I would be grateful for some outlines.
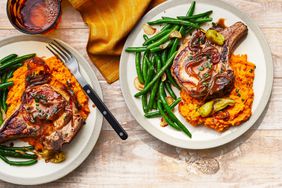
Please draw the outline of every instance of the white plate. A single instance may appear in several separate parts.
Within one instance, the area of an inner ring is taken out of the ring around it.
[[[70,144],[64,146],[64,150],[66,154],[66,160],[60,164],[47,163],[43,160],[39,160],[37,164],[27,167],[13,167],[1,161],[0,176],[1,180],[16,184],[27,185],[41,184],[53,181],[66,175],[79,166],[86,158],[90,153],[95,145],[100,133],[102,125],[102,115],[98,112],[96,108],[93,108],[93,104],[90,100],[89,103],[90,113],[85,124]],[[9,54],[14,53],[20,55],[32,53],[36,53],[40,57],[49,57],[53,56],[46,48],[46,42],[51,39],[41,36],[24,36],[16,36],[0,41],[0,56],[3,57]],[[65,43],[61,42],[65,47],[71,51],[74,56],[78,59],[81,73],[88,83],[90,83],[101,98],[102,98],[102,92],[98,80],[87,61],[74,49]]]
[[[133,82],[136,75],[134,54],[123,51],[121,58],[120,71],[120,81],[122,92],[128,107],[133,115],[142,127],[155,137],[169,144],[183,148],[194,149],[199,149],[210,148],[222,145],[233,140],[241,135],[249,129],[257,120],[262,113],[266,105],[271,93],[273,78],[273,67],[270,49],[258,26],[244,14],[234,7],[227,4],[221,1],[198,0],[196,6],[195,13],[205,12],[203,11],[213,10],[212,16],[214,21],[216,21],[220,18],[225,18],[228,26],[238,21],[242,21],[247,24],[249,30],[247,38],[241,43],[234,53],[237,54],[248,54],[248,60],[256,64],[256,68],[255,72],[256,76],[254,82],[254,91],[255,95],[252,110],[253,114],[249,120],[241,125],[240,126],[231,128],[223,133],[218,133],[215,131],[202,126],[200,127],[194,127],[188,124],[182,116],[177,111],[176,113],[177,117],[183,122],[191,132],[193,136],[192,140],[183,133],[175,130],[168,126],[164,128],[159,126],[160,118],[146,119],[143,115],[141,100],[137,99],[133,96],[137,91],[134,86]],[[127,39],[124,49],[130,46],[141,46],[143,42],[143,33],[142,25],[149,21],[158,19],[164,16],[175,17],[181,15],[185,15],[191,3],[186,0],[179,0],[177,1],[168,1],[155,8],[146,14]]]

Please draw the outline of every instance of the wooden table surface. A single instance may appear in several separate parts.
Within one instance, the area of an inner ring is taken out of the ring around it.
[[[104,101],[129,133],[129,140],[121,141],[105,120],[103,124],[103,129],[97,144],[92,152],[85,162],[73,172],[58,181],[40,186],[41,187],[138,187],[235,187],[251,186],[266,187],[282,187],[282,60],[282,0],[242,0],[226,1],[249,15],[260,27],[267,39],[271,48],[274,62],[274,84],[271,99],[260,121],[245,134],[233,142],[214,149],[202,150],[187,150],[171,146],[158,140],[145,131],[132,117],[124,101],[118,82],[108,85],[93,65],[93,69],[97,73],[104,96]],[[63,3],[63,17],[58,29],[49,35],[60,39],[68,43],[78,50],[87,59],[86,47],[88,36],[88,29],[81,19],[80,14],[73,9],[66,0]],[[6,0],[0,0],[0,40],[10,36],[21,34],[11,26],[6,15]],[[0,182],[0,187],[10,188],[15,186],[4,182]]]

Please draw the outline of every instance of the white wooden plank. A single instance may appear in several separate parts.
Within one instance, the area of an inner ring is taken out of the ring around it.
[[[41,187],[129,187],[161,187],[165,186],[172,187],[228,187],[240,187],[257,185],[258,186],[279,186],[282,182],[282,175],[281,171],[282,163],[281,159],[282,141],[282,131],[260,130],[258,131],[250,131],[239,139],[224,146],[217,148],[205,150],[187,150],[174,147],[159,141],[143,131],[130,131],[130,137],[126,142],[122,141],[111,131],[103,131],[95,148],[89,157],[80,167],[70,174],[54,183],[43,186]],[[14,187],[5,183],[0,183],[0,187]]]

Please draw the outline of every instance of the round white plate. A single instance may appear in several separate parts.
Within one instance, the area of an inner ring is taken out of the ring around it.
[[[238,46],[234,53],[237,54],[248,54],[248,60],[254,63],[257,67],[255,71],[256,76],[254,82],[254,91],[255,95],[252,110],[253,114],[248,121],[237,127],[233,127],[222,133],[219,133],[203,126],[198,127],[194,127],[188,124],[183,117],[179,114],[177,109],[176,115],[185,124],[192,134],[192,139],[188,138],[184,133],[174,130],[168,126],[164,128],[159,126],[160,118],[146,119],[143,115],[141,100],[133,96],[138,92],[135,88],[133,83],[136,76],[134,54],[123,51],[121,58],[120,71],[120,81],[122,92],[128,107],[133,115],[141,126],[151,134],[157,138],[169,144],[180,147],[190,149],[201,149],[210,148],[222,145],[231,141],[238,137],[248,130],[256,121],[262,113],[267,103],[271,93],[273,78],[273,66],[270,49],[262,33],[256,24],[247,16],[234,7],[227,4],[221,1],[197,0],[195,13],[205,12],[203,11],[214,10],[211,16],[215,22],[220,18],[225,18],[227,26],[239,21],[243,21],[247,25],[249,30],[247,38]],[[185,15],[191,3],[186,0],[173,1],[165,2],[152,10],[142,18],[140,22],[129,36],[126,42],[124,49],[130,46],[141,46],[143,42],[143,33],[142,25],[149,21],[158,19],[164,16],[175,17],[181,15]]]
[[[43,160],[39,160],[37,164],[27,167],[17,167],[11,166],[1,161],[0,176],[1,180],[16,184],[27,185],[41,184],[56,180],[68,174],[81,164],[91,152],[99,136],[101,130],[103,117],[97,110],[96,108],[93,108],[93,103],[89,100],[90,113],[86,121],[86,123],[81,129],[70,144],[65,145],[63,150],[66,154],[66,160],[60,164],[47,163]],[[41,36],[30,36],[24,35],[22,36],[16,36],[0,41],[0,57],[3,57],[9,54],[14,53],[20,55],[32,53],[36,53],[40,57],[45,57],[47,58],[53,56],[46,48],[46,43],[52,39]],[[80,53],[62,41],[58,40],[76,57],[79,63],[80,69],[83,76],[92,86],[102,99],[102,92],[98,80],[87,61],[85,59]],[[15,144],[23,144],[18,142]]]

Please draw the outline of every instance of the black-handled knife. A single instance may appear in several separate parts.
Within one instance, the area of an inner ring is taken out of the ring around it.
[[[96,106],[115,131],[120,137],[121,139],[126,140],[128,137],[128,135],[125,130],[124,130],[116,119],[106,106],[101,100],[93,89],[87,84],[86,85],[82,87],[86,93]]]

